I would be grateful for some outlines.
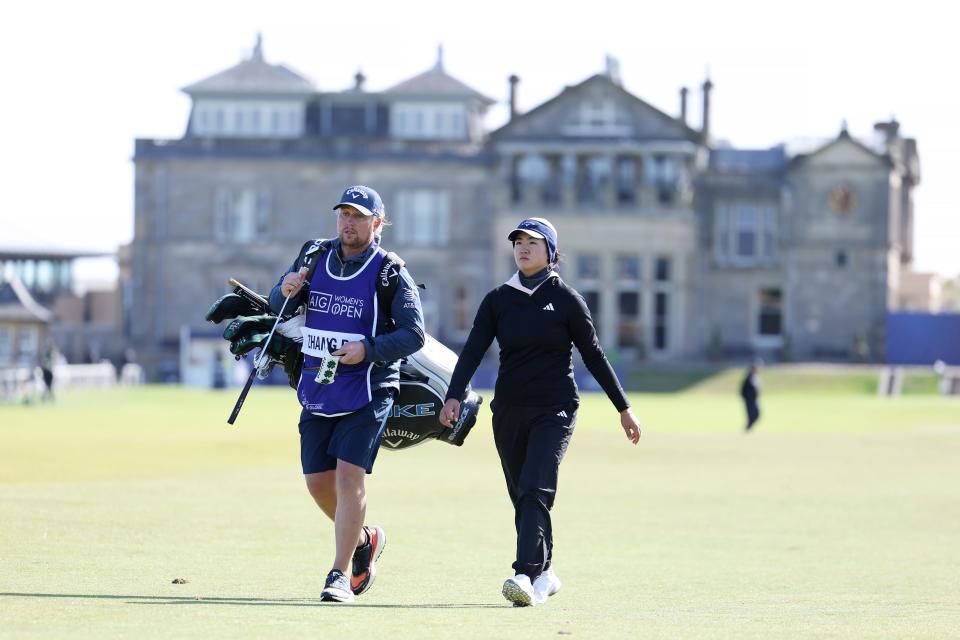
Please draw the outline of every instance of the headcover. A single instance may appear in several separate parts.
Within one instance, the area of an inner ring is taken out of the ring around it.
[[[257,314],[259,311],[251,301],[235,293],[229,293],[216,300],[206,314],[206,321],[214,323],[219,323],[226,319],[231,319],[240,316],[248,316]]]
[[[276,316],[264,315],[259,316],[237,317],[227,326],[223,334],[224,339],[230,341],[230,350],[232,354],[239,356],[244,355],[253,349],[261,346],[266,340],[276,320]],[[299,345],[289,338],[275,331],[268,347],[268,355],[283,364],[290,350],[295,348],[299,352]]]

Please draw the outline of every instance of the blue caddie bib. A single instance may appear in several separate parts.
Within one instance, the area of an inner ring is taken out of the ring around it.
[[[304,365],[297,391],[299,401],[306,410],[318,415],[330,417],[348,414],[365,406],[372,400],[370,373],[374,363],[364,362],[352,365],[339,364],[333,383],[321,384],[315,379],[322,357],[337,350],[345,343],[375,336],[378,316],[376,288],[377,275],[385,255],[384,251],[378,248],[355,274],[346,277],[336,276],[330,269],[332,251],[328,252],[321,268],[317,268],[311,281],[305,323],[302,329]]]

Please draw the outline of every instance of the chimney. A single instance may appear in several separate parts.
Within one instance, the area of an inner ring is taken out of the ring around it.
[[[683,124],[687,124],[687,104],[688,90],[685,86],[680,88],[680,120]]]
[[[355,83],[354,90],[361,93],[364,89],[364,85],[366,78],[362,71],[358,69],[354,77]]]
[[[605,75],[615,84],[622,87],[622,81],[620,65],[619,61],[614,57],[608,54],[605,58]]]
[[[258,32],[256,38],[255,45],[251,55],[251,59],[257,61],[263,61],[262,33]]]
[[[898,137],[900,123],[892,116],[889,122],[878,122],[874,124],[874,129],[884,135],[885,142],[889,143],[890,142]]]
[[[702,123],[702,128],[701,130],[702,136],[705,141],[709,140],[710,132],[710,93],[713,87],[711,80],[707,77],[702,86],[703,98]]]
[[[510,120],[514,119],[518,115],[517,102],[517,86],[520,80],[518,76],[514,74],[511,74],[508,79],[510,87],[509,92]]]

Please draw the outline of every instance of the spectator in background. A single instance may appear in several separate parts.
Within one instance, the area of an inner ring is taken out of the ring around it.
[[[758,420],[760,415],[758,403],[758,399],[760,388],[760,383],[758,375],[759,364],[756,360],[751,365],[740,387],[740,394],[744,401],[747,417],[747,421],[745,431],[749,432]]]
[[[54,367],[57,360],[58,351],[55,343],[51,338],[41,351],[39,364],[41,371],[44,387],[42,398],[43,402],[54,402],[53,384],[54,380]]]

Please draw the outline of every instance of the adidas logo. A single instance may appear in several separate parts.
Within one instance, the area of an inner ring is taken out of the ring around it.
[[[561,410],[557,415],[557,416],[565,418],[567,418],[569,417],[565,410]]]
[[[553,303],[549,303],[543,307],[543,310],[554,311],[556,310],[552,304]]]

